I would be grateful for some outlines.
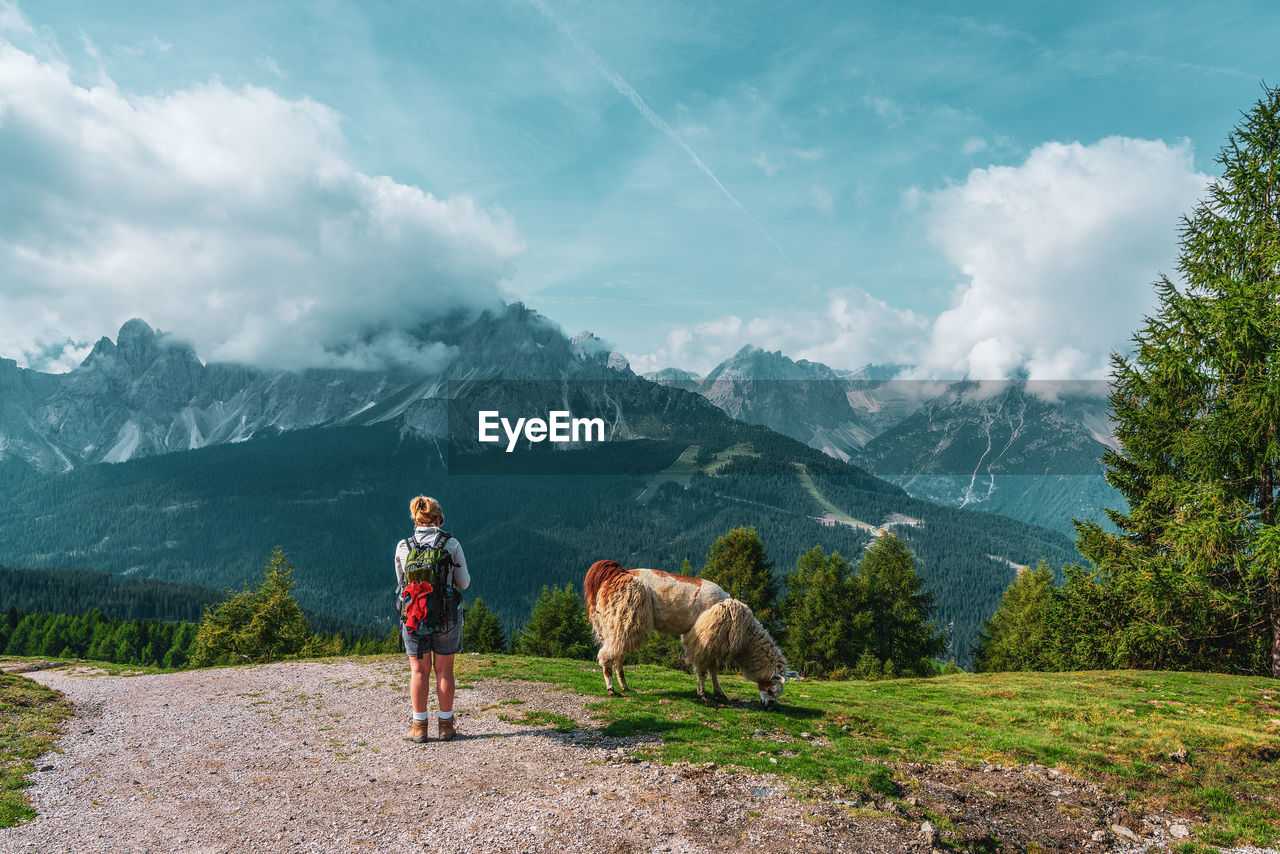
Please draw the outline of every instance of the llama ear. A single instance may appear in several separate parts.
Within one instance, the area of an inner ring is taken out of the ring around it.
[[[802,678],[800,673],[794,670],[789,669],[783,677],[784,681],[789,680],[797,680]]]

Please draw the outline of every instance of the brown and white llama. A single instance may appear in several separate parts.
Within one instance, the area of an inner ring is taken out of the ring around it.
[[[616,668],[622,692],[628,690],[622,663],[626,654],[639,648],[651,630],[682,636],[682,648],[698,679],[698,697],[706,701],[705,676],[710,673],[715,696],[728,699],[717,682],[720,663],[731,660],[749,681],[755,681],[765,708],[781,695],[783,683],[798,676],[746,604],[730,598],[724,590],[709,580],[676,575],[652,569],[624,569],[616,561],[604,560],[590,566],[583,586],[592,628],[601,647],[597,659],[602,669],[608,694],[616,696],[613,684],[613,672]]]
[[[762,706],[767,707],[781,696],[785,682],[798,677],[798,673],[790,669],[784,655],[747,605],[737,599],[726,599],[705,610],[692,627],[681,639],[686,660],[698,678],[698,698],[706,700],[704,688],[706,674],[710,674],[715,696],[725,697],[718,683],[718,670],[723,662],[730,662],[738,668],[746,680],[756,683]]]
[[[628,691],[623,665],[624,655],[640,648],[649,632],[654,630],[671,635],[682,635],[691,629],[701,614],[708,608],[729,598],[723,589],[708,580],[677,575],[649,568],[625,569],[614,560],[600,560],[587,570],[584,589],[589,618],[597,641],[601,646],[597,659],[602,669],[608,694],[614,696],[613,671],[617,670],[621,691]]]

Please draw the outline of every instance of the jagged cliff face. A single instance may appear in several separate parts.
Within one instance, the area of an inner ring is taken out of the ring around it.
[[[885,369],[869,366],[877,375],[838,371],[824,364],[790,359],[781,353],[746,346],[702,378],[690,372],[671,368],[645,375],[654,382],[698,392],[731,417],[749,423],[766,426],[846,461],[873,437],[919,402],[898,400],[900,390],[883,381]]]
[[[974,384],[956,384],[873,439],[857,456],[859,463],[882,475],[1101,475],[1101,456],[1108,440],[1105,399],[1092,394],[1047,399],[1024,383],[1010,383],[996,394],[985,394]]]
[[[21,459],[43,470],[65,470],[85,463],[110,462],[249,439],[258,434],[334,424],[363,424],[394,420],[420,435],[443,436],[447,417],[445,399],[451,391],[469,383],[495,379],[595,381],[634,379],[624,359],[588,334],[570,342],[553,323],[517,304],[502,313],[441,319],[421,326],[416,334],[421,342],[436,344],[445,355],[440,367],[390,366],[381,370],[315,369],[298,372],[267,370],[242,365],[202,363],[192,348],[174,337],[157,333],[141,319],[124,324],[115,341],[103,337],[80,366],[67,374],[51,375],[19,368],[13,360],[0,359],[0,459]]]

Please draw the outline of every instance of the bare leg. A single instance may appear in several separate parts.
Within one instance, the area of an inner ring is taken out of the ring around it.
[[[627,685],[624,668],[622,663],[620,660],[618,667],[618,674],[621,690],[623,693],[629,690]]]
[[[429,692],[429,675],[431,667],[431,659],[429,654],[420,659],[413,656],[408,657],[411,669],[410,688],[411,700],[414,711],[418,713],[424,713],[428,710]]]
[[[718,698],[727,700],[729,699],[718,683],[718,671],[712,669],[711,674],[714,695]]]
[[[700,700],[706,702],[707,698],[704,690],[706,671],[699,671],[697,674],[697,680],[698,684],[697,689],[697,695]]]
[[[454,655],[433,655],[439,711],[444,712],[452,711],[456,682],[454,674]]]

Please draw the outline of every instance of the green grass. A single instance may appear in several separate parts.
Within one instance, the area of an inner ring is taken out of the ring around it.
[[[648,503],[661,485],[668,482],[676,482],[686,489],[690,483],[693,475],[698,472],[696,461],[699,450],[699,445],[690,445],[665,469],[653,475],[644,489],[636,499],[641,503]]]
[[[179,669],[167,669],[150,665],[127,665],[95,660],[68,659],[46,656],[25,656],[1,655],[0,664],[17,662],[30,663],[54,663],[74,676],[82,675],[87,678],[95,676],[131,676],[178,672]]]
[[[740,443],[731,447],[715,453],[711,462],[703,467],[703,471],[708,474],[715,475],[735,457],[744,456],[760,458],[761,454],[749,443]]]
[[[549,726],[557,732],[568,733],[578,728],[577,722],[568,717],[545,711],[536,711],[520,710],[522,715],[518,717],[506,714],[498,714],[499,719],[512,724],[542,727]]]
[[[875,530],[874,526],[869,523],[854,518],[830,502],[823,496],[803,463],[794,463],[803,486],[819,506],[839,521],[851,524],[859,528],[870,532]]]
[[[1212,674],[1126,671],[1055,674],[974,674],[874,682],[801,681],[788,685],[780,707],[761,711],[753,687],[732,676],[722,682],[736,703],[710,708],[696,701],[690,676],[653,665],[627,668],[632,694],[605,699],[599,670],[586,662],[495,656],[457,659],[461,670],[476,678],[487,676],[541,681],[601,699],[588,705],[605,735],[661,734],[661,740],[639,746],[637,752],[662,761],[708,762],[788,776],[801,786],[836,783],[851,791],[894,795],[906,778],[897,768],[908,762],[1039,763],[1097,783],[1113,795],[1125,794],[1141,807],[1206,818],[1196,841],[1215,845],[1274,844],[1280,832],[1280,681]],[[1170,752],[1186,749],[1186,763],[1170,760]]]
[[[34,761],[50,749],[62,722],[70,715],[70,708],[57,692],[19,676],[0,673],[0,827],[10,827],[35,816],[25,796],[24,789],[30,784],[27,778],[34,770]]]

